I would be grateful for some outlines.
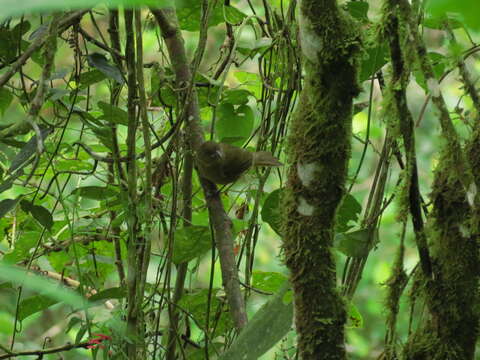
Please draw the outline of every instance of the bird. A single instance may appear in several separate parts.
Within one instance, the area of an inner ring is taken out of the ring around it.
[[[280,161],[269,152],[263,151],[252,152],[248,150],[225,143],[219,143],[212,141],[207,141],[202,143],[196,151],[195,160],[198,172],[200,176],[214,183],[224,185],[237,181],[251,166],[263,166],[278,167],[283,165]]]

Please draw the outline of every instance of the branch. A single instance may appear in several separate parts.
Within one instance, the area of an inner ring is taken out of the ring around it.
[[[60,352],[67,351],[78,348],[86,348],[93,345],[89,340],[88,342],[84,342],[76,344],[67,344],[60,346],[47,349],[31,350],[22,351],[16,352],[8,352],[10,353],[0,355],[0,359],[5,359],[14,358],[20,356],[38,356],[39,360],[43,355],[56,353]]]
[[[202,178],[201,183],[205,196],[219,254],[222,272],[223,283],[228,301],[231,314],[237,329],[243,328],[247,322],[245,306],[238,277],[238,269],[235,262],[233,244],[232,224],[223,207],[216,185]],[[179,117],[186,119],[188,130],[188,141],[191,149],[195,152],[204,141],[204,137],[200,122],[198,99],[193,84],[193,78],[187,60],[182,36],[179,28],[169,20],[176,17],[173,9],[151,9],[159,25],[168,50],[172,66],[176,75],[177,85],[190,84],[185,97],[185,107]]]
[[[0,79],[0,88],[2,88],[8,81],[28,59],[32,56],[34,52],[41,48],[44,44],[48,36],[48,32],[45,32],[36,38],[19,58],[12,64],[10,68]],[[73,12],[66,15],[59,21],[58,28],[58,34],[60,34],[64,31],[70,26],[81,18],[88,10],[78,10],[80,11]]]

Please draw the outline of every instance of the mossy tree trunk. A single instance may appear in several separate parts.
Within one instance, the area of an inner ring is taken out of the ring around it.
[[[350,152],[352,103],[359,90],[357,83],[357,55],[360,44],[354,24],[339,8],[335,0],[304,0],[300,2],[299,15],[300,36],[305,74],[305,84],[291,127],[288,150],[289,158],[288,183],[284,199],[285,219],[284,239],[286,262],[291,271],[291,280],[294,287],[296,323],[299,340],[298,346],[302,359],[345,359],[344,328],[346,318],[345,305],[337,291],[335,263],[331,250],[333,241],[335,212],[343,198]]]
[[[479,200],[478,191],[480,175],[478,149],[479,119],[475,120],[477,128],[467,145],[462,144],[451,119],[432,69],[423,40],[418,31],[410,5],[407,0],[387,0],[385,8],[385,27],[390,46],[393,69],[393,78],[390,86],[406,149],[410,188],[419,186],[414,184],[416,165],[411,163],[415,156],[414,144],[408,149],[406,135],[413,137],[413,133],[407,134],[407,130],[413,130],[413,122],[407,106],[406,87],[409,74],[408,63],[411,54],[416,54],[418,65],[427,82],[433,103],[437,107],[444,146],[441,150],[434,177],[431,196],[431,210],[427,216],[425,230],[421,227],[421,232],[427,239],[423,242],[417,242],[420,258],[421,269],[412,299],[425,299],[426,313],[409,339],[405,348],[404,359],[474,359],[475,346],[478,335],[478,287],[480,260],[478,248],[479,222]],[[423,222],[421,211],[415,211],[411,199],[409,205],[418,239],[418,232],[414,221]],[[461,72],[463,83],[469,84],[468,74]],[[407,119],[411,126],[401,126],[403,120]],[[470,97],[474,98],[478,95],[471,92]],[[417,194],[414,203],[420,200]]]

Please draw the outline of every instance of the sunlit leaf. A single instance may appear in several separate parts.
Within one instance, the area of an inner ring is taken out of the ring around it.
[[[284,284],[287,279],[286,275],[276,272],[254,271],[252,277],[252,286],[257,289],[271,293],[275,293],[280,290],[281,286]]]
[[[347,322],[346,327],[349,328],[362,328],[363,326],[363,318],[361,314],[355,305],[351,302],[349,302],[347,309]]]

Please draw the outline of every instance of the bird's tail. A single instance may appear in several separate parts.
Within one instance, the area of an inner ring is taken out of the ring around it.
[[[269,166],[274,167],[279,166],[283,166],[283,163],[282,163],[275,157],[269,152],[265,151],[260,151],[253,153],[253,166]]]

